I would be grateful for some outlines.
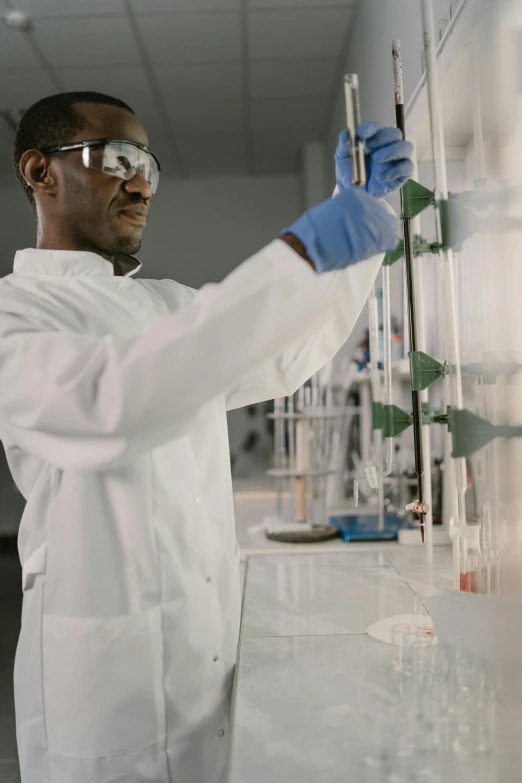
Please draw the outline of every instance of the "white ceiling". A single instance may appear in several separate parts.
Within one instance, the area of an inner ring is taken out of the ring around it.
[[[35,24],[32,32],[24,33],[0,23],[0,111],[25,108],[46,95],[68,90],[96,90],[124,100],[135,110],[159,156],[165,174],[182,177],[256,173],[284,173],[298,170],[301,144],[322,137],[326,132],[334,98],[342,76],[348,29],[357,0],[0,0],[0,12],[15,9],[28,13]],[[0,147],[0,173],[4,182],[9,165],[9,147],[5,139]]]

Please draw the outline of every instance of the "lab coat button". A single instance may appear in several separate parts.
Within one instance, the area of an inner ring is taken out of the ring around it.
[[[220,738],[224,736],[225,733],[224,730],[220,730],[218,733],[218,735]]]
[[[217,662],[219,658],[218,657],[216,654],[213,658],[213,661],[216,662]]]
[[[199,505],[201,504],[201,500],[200,497],[195,497],[195,502]]]
[[[210,576],[206,578],[206,582],[209,583],[213,582],[212,581],[212,579]]]

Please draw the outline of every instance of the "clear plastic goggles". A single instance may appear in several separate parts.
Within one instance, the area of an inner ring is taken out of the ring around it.
[[[136,142],[114,139],[96,139],[82,142],[76,142],[58,147],[40,150],[44,153],[61,152],[77,149],[82,149],[82,160],[85,167],[128,181],[132,179],[139,171],[149,183],[153,194],[157,190],[160,172],[160,165],[158,160],[149,148]]]

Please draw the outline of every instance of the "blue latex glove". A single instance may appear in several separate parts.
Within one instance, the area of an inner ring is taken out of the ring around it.
[[[282,234],[291,233],[298,237],[303,244],[318,273],[344,268],[382,252],[395,249],[399,238],[399,222],[388,206],[356,188],[344,191],[333,198],[319,204],[306,211],[294,224],[283,230]]]
[[[385,127],[375,122],[368,122],[360,125],[358,131],[359,137],[364,141],[366,169],[366,184],[360,187],[369,194],[378,198],[383,197],[403,185],[413,174],[414,167],[412,162],[413,146],[410,142],[403,140],[400,130],[392,127]],[[351,174],[350,147],[348,136],[348,132],[345,128],[340,134],[335,156],[336,179],[340,192],[354,187]]]

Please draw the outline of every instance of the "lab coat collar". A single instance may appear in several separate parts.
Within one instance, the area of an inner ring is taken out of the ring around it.
[[[107,277],[115,275],[115,266],[96,253],[83,251],[63,250],[48,250],[30,248],[16,251],[14,262],[14,273],[27,276],[38,275],[49,275],[65,277]],[[133,276],[140,270],[142,265],[136,257],[126,256],[118,256],[117,260],[123,276]]]

